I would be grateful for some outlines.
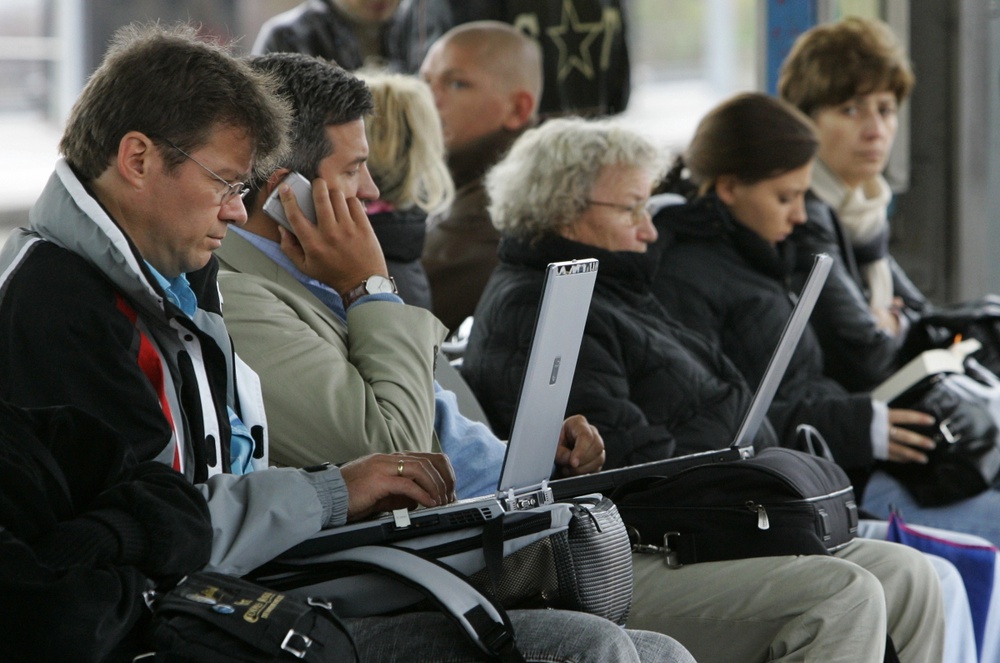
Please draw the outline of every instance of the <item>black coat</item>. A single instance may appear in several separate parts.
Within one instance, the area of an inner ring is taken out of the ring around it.
[[[75,661],[128,660],[142,650],[142,627],[149,614],[141,593],[148,588],[148,579],[176,579],[207,564],[213,537],[207,505],[200,492],[172,468],[152,460],[137,464],[127,445],[108,427],[79,410],[66,407],[23,410],[0,402],[0,612],[4,622],[0,646],[0,661]]]
[[[822,252],[829,254],[835,261],[812,317],[813,325],[826,357],[826,373],[852,391],[869,391],[890,376],[899,366],[899,353],[903,337],[894,337],[879,328],[869,309],[866,290],[853,251],[838,218],[832,209],[810,192],[806,200],[807,222],[796,230],[785,243],[795,246],[798,257],[792,275],[793,287],[800,288],[808,274],[812,255]],[[894,292],[905,300],[907,316],[915,319],[927,305],[926,299],[890,256]]]
[[[475,321],[461,371],[474,390],[498,434],[508,435],[543,282],[544,268],[549,262],[593,257],[599,260],[599,272],[566,414],[583,414],[599,429],[606,446],[606,466],[610,468],[727,446],[734,438],[753,395],[738,372],[716,347],[673,321],[649,291],[657,259],[655,248],[648,253],[612,252],[549,235],[534,246],[506,238],[500,244],[501,265],[494,271],[475,313]],[[776,444],[773,429],[766,423],[754,445],[760,447]]]
[[[369,214],[369,218],[384,255],[389,275],[393,277],[401,298],[408,304],[432,310],[432,302],[430,286],[427,273],[421,262],[425,242],[427,214],[418,208],[414,207],[406,210],[394,210]]]
[[[692,203],[664,208],[656,219],[669,237],[652,290],[671,314],[688,327],[704,335],[730,358],[752,387],[758,386],[793,308],[795,295],[790,293],[790,265],[795,258],[780,253],[752,231],[733,220],[725,206],[712,194]],[[872,464],[871,426],[873,411],[870,394],[851,394],[823,373],[823,352],[812,329],[807,326],[789,365],[768,415],[783,440],[791,441],[800,422],[812,424],[823,434],[839,464],[848,469],[865,469]]]

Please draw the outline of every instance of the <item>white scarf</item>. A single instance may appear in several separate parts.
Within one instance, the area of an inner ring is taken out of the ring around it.
[[[838,216],[852,245],[868,243],[882,233],[888,232],[887,209],[892,197],[891,189],[885,179],[880,174],[851,189],[821,161],[817,159],[812,176],[811,189],[821,200],[832,207]],[[869,292],[869,305],[873,310],[892,308],[894,294],[891,270],[887,256],[874,261],[857,265]]]

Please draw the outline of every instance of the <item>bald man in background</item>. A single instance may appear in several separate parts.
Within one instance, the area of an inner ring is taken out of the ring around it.
[[[431,87],[442,123],[449,168],[456,185],[456,199],[450,208],[430,217],[422,261],[429,277],[434,313],[453,332],[473,312],[488,279],[498,262],[497,251],[500,235],[493,227],[486,209],[487,199],[483,183],[483,176],[506,152],[519,135],[537,122],[538,103],[542,93],[542,53],[536,42],[508,24],[491,21],[478,21],[460,25],[450,30],[432,45],[420,69],[420,75]]]

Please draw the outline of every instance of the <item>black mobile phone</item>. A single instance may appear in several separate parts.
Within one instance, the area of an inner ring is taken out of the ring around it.
[[[281,181],[289,185],[302,212],[312,223],[316,224],[316,216],[311,189],[311,183],[300,173],[292,171]],[[271,192],[263,206],[264,212],[282,226],[294,233],[293,229],[287,218],[278,193],[280,185]]]

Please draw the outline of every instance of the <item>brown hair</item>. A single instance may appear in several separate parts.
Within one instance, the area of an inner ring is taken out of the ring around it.
[[[778,90],[781,97],[809,115],[819,108],[840,104],[858,95],[889,90],[900,104],[909,94],[914,84],[914,77],[910,63],[902,47],[888,26],[881,21],[856,17],[848,17],[838,22],[816,26],[798,37],[782,66],[779,78]]]
[[[84,182],[93,180],[106,170],[117,151],[121,138],[130,131],[141,131],[159,144],[167,140],[188,152],[202,146],[216,126],[223,125],[244,130],[252,141],[255,166],[259,172],[266,170],[267,163],[283,151],[290,115],[288,107],[276,95],[270,77],[256,72],[221,45],[199,39],[193,26],[183,25],[167,28],[153,24],[126,26],[118,31],[100,66],[90,78],[72,110],[59,148]],[[175,150],[164,150],[164,161],[169,171],[186,158]]]
[[[730,98],[714,108],[702,119],[686,152],[684,160],[693,180],[703,193],[712,187],[719,176],[732,175],[749,184],[775,177],[805,165],[815,157],[819,143],[812,121],[796,108],[781,100],[759,93],[745,93]]]

